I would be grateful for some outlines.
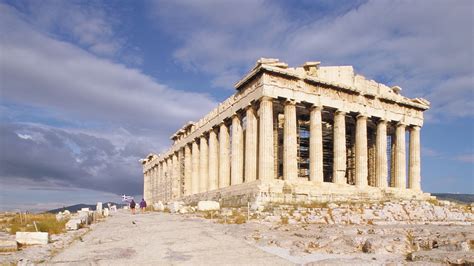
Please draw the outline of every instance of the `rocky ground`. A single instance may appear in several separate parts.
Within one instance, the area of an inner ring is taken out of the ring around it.
[[[197,212],[195,208],[174,203],[164,211],[133,215],[123,209],[101,223],[91,225],[88,233],[80,237],[84,232],[74,231],[59,237],[45,248],[30,247],[14,254],[0,256],[0,262],[35,262],[51,264],[117,264],[121,265],[140,264],[186,264],[190,265],[239,264],[263,265],[320,264],[446,264],[474,264],[474,216],[471,206],[453,204],[446,202],[387,202],[374,204],[326,204],[319,206],[277,206],[256,210],[222,208],[218,211]],[[73,245],[68,246],[67,242],[74,239]]]

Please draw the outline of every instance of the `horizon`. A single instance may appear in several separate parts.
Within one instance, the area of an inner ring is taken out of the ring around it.
[[[0,73],[0,211],[20,209],[24,210],[55,209],[50,206],[66,206],[82,202],[118,202],[122,194],[143,197],[143,169],[138,160],[152,153],[161,153],[171,146],[170,136],[189,120],[197,120],[234,93],[233,85],[246,75],[259,57],[274,57],[295,67],[309,61],[321,61],[321,66],[340,65],[353,65],[356,73],[390,86],[398,85],[403,89],[402,94],[411,98],[422,97],[432,102],[421,131],[422,149],[422,191],[432,193],[474,194],[474,31],[473,2],[412,1],[302,1],[297,3],[284,1],[145,1],[123,2],[91,1],[7,1],[0,1]]]

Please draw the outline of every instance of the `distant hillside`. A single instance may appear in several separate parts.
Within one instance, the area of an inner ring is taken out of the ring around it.
[[[78,204],[55,209],[47,211],[49,213],[57,213],[61,211],[68,210],[71,212],[77,212],[77,211],[82,209],[83,208],[88,208],[92,210],[94,210],[96,209],[96,205],[84,204],[80,203],[82,204]],[[103,203],[103,208],[107,207],[109,203],[112,205],[116,205],[119,209],[120,208],[127,204],[117,203],[111,202],[105,202],[107,203]]]
[[[446,200],[458,202],[465,203],[469,204],[474,202],[474,194],[461,194],[441,193],[431,193],[431,195],[435,196],[440,200]]]

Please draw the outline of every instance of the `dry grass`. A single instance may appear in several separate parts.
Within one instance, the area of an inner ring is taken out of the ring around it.
[[[65,225],[67,222],[67,220],[57,221],[55,215],[47,213],[41,214],[28,214],[26,215],[14,214],[4,217],[0,222],[0,226],[1,230],[9,233],[14,234],[19,231],[30,232],[35,232],[36,230],[34,223],[34,221],[39,232],[47,232],[50,234],[59,234],[65,232]]]

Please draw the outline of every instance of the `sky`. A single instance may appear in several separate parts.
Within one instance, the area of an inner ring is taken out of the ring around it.
[[[143,175],[139,160],[151,152],[158,153],[167,149],[171,144],[169,137],[187,121],[199,119],[234,92],[233,85],[248,72],[260,57],[278,58],[292,66],[298,66],[307,61],[321,61],[322,66],[339,65],[353,65],[357,73],[390,86],[399,85],[407,97],[422,97],[431,101],[431,109],[425,113],[425,124],[421,131],[422,151],[422,189],[427,192],[474,193],[474,1],[396,1],[263,0],[113,1],[56,1],[0,0],[0,210],[43,210],[79,203],[94,203],[98,201],[119,201],[122,194],[141,196],[143,189]]]

